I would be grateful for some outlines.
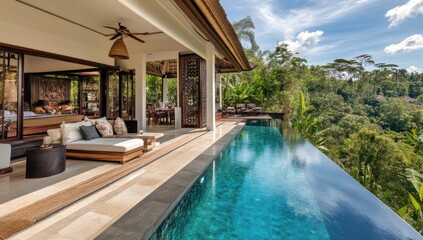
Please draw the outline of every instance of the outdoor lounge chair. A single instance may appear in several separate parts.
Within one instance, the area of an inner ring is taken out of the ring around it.
[[[230,115],[234,115],[235,113],[235,108],[233,107],[228,107],[227,106],[226,111],[223,112],[224,117],[225,116]]]
[[[245,113],[247,109],[244,103],[237,103],[236,106],[236,112],[237,114],[241,114]]]
[[[257,107],[254,103],[251,103],[247,104],[247,112],[251,114],[258,115],[262,113],[262,109],[261,107]]]
[[[255,106],[254,111],[257,115],[259,115],[263,113],[262,107],[256,107]]]
[[[244,111],[249,115],[253,115],[255,114],[255,110],[256,106],[254,103],[249,103],[245,106],[247,106],[247,110]]]

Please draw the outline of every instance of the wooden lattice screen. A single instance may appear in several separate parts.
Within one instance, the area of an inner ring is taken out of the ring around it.
[[[30,102],[27,103],[31,106],[29,107],[34,107],[38,100],[48,100],[50,106],[57,106],[61,102],[65,100],[70,100],[70,95],[71,81],[67,79],[58,78],[35,75],[30,75],[29,80],[29,85],[31,90],[30,93]]]
[[[206,108],[207,104],[206,99],[206,67],[205,60],[197,55],[180,55],[180,105],[182,108],[182,127],[205,127],[206,123]]]

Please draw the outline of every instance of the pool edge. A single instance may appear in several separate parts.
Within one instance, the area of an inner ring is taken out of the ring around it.
[[[220,154],[245,126],[244,124],[238,124],[231,130],[208,148],[148,196],[136,205],[110,226],[103,231],[96,239],[149,239],[153,234],[192,186],[208,167]]]

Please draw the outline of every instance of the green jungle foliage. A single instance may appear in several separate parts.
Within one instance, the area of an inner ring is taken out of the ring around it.
[[[305,60],[290,52],[286,45],[278,45],[274,51],[261,51],[251,35],[254,25],[249,17],[234,23],[235,29],[242,41],[250,41],[246,50],[247,56],[256,66],[253,71],[234,74],[224,74],[222,81],[223,86],[222,93],[224,109],[229,106],[234,107],[236,103],[254,103],[268,112],[283,112],[285,121],[321,150],[365,187],[422,233],[423,229],[422,211],[423,193],[422,181],[423,163],[423,73],[410,73],[394,64],[376,63],[370,55],[364,54],[351,59],[337,59],[323,66],[308,66]]]
[[[147,75],[146,87],[147,95],[146,94],[147,99],[147,103],[155,104],[157,106],[160,104],[158,103],[162,101],[162,78],[157,76]],[[168,83],[168,91],[167,98],[169,103],[175,106],[177,101],[177,84],[176,79],[167,79]]]

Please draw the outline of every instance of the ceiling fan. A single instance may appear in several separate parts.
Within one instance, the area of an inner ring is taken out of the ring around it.
[[[128,37],[129,37],[142,43],[145,43],[145,41],[135,36],[138,35],[142,35],[146,36],[149,35],[163,33],[161,32],[154,32],[134,33],[132,32],[126,27],[119,22],[118,24],[118,28],[109,26],[102,26],[109,29],[112,29],[116,32],[112,34],[106,34],[107,37],[112,36],[109,40],[113,40],[117,39],[112,46],[109,53],[109,56],[113,58],[124,59],[129,59],[129,55],[126,47],[123,41],[123,38]]]
[[[113,36],[109,39],[112,40],[113,40],[119,37],[123,38],[128,36],[142,43],[145,43],[145,41],[135,36],[136,35],[147,35],[151,34],[147,32],[145,33],[132,33],[128,28],[124,26],[119,22],[118,24],[118,28],[107,26],[103,26],[103,27],[111,29],[112,29],[116,32],[113,34],[108,34],[105,36]]]

